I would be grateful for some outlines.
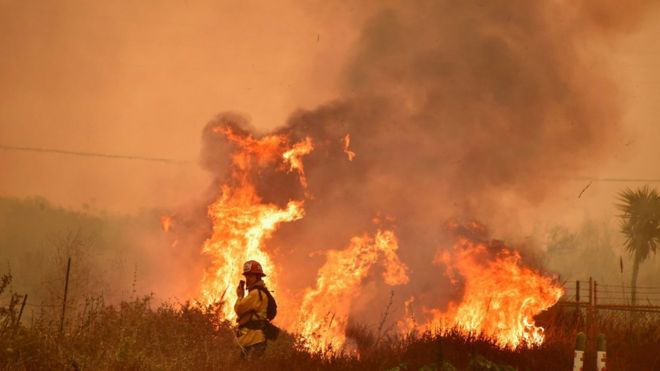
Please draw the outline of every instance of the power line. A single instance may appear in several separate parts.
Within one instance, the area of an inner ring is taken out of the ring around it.
[[[48,148],[25,147],[4,145],[0,144],[0,149],[10,151],[21,151],[43,153],[50,153],[68,155],[87,157],[96,157],[114,159],[136,160],[157,162],[175,164],[187,164],[192,163],[192,161],[163,158],[139,156],[101,153],[65,150]]]
[[[590,177],[583,176],[579,177],[568,178],[566,179],[573,180],[579,180],[599,182],[622,182],[651,183],[655,183],[660,182],[660,179],[648,178],[604,178]]]
[[[157,162],[172,164],[190,164],[194,161],[186,160],[182,160],[163,158],[139,156],[113,154],[67,150],[48,148],[13,146],[4,145],[0,144],[0,149],[11,151],[21,151],[43,153],[50,153],[68,155],[87,157],[95,157],[113,159],[135,160]],[[660,178],[612,178],[608,177],[604,178],[584,176],[577,176],[573,177],[557,177],[565,180],[599,182],[623,182],[646,183],[660,183]]]

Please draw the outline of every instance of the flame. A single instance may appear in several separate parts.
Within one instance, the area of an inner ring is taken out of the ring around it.
[[[299,179],[300,183],[304,189],[307,189],[307,181],[305,176],[303,164],[301,158],[305,155],[309,154],[313,150],[313,146],[311,138],[307,137],[304,141],[294,144],[292,148],[285,152],[284,152],[282,156],[285,161],[290,164],[289,171],[297,170],[299,174]]]
[[[232,154],[232,181],[221,186],[219,198],[209,206],[208,214],[212,222],[212,235],[204,243],[202,252],[212,257],[212,265],[205,273],[202,284],[202,298],[208,304],[219,302],[232,303],[238,298],[234,288],[240,277],[242,264],[249,259],[259,261],[268,275],[270,289],[277,289],[277,273],[271,257],[264,249],[264,243],[282,222],[290,222],[302,218],[304,214],[303,201],[289,201],[285,207],[281,208],[274,204],[264,203],[257,193],[250,178],[256,167],[272,165],[279,161],[283,164],[288,163],[291,170],[298,171],[301,181],[305,179],[301,158],[312,150],[312,144],[309,138],[290,147],[286,137],[274,135],[256,139],[250,135],[237,133],[227,126],[214,129],[236,145],[237,150]],[[230,320],[236,318],[231,305],[223,305],[222,312],[224,318]]]
[[[350,134],[346,134],[346,135],[343,139],[344,147],[343,151],[347,156],[349,161],[351,161],[356,157],[356,153],[353,151],[349,149],[350,143]]]
[[[163,231],[167,233],[171,230],[173,220],[171,216],[161,216],[160,219],[161,226]]]
[[[451,250],[440,252],[433,263],[441,263],[447,265],[447,273],[453,284],[463,280],[463,296],[460,302],[451,302],[446,311],[435,309],[430,310],[433,318],[425,327],[441,333],[455,328],[464,335],[482,335],[492,340],[501,348],[515,349],[522,345],[541,345],[544,340],[544,328],[535,325],[533,317],[556,303],[563,294],[563,288],[551,277],[543,275],[522,265],[520,253],[503,246],[498,246],[498,250],[493,257],[493,247],[461,237]]]
[[[315,148],[310,137],[292,144],[285,135],[272,135],[259,138],[225,125],[214,130],[233,144],[231,178],[221,186],[218,199],[209,206],[208,213],[212,223],[212,233],[201,249],[212,258],[212,266],[205,272],[201,289],[202,300],[207,304],[221,302],[233,304],[237,297],[234,288],[240,278],[242,263],[248,260],[258,260],[268,275],[268,287],[281,293],[287,290],[278,290],[278,271],[271,256],[265,248],[265,243],[281,224],[301,219],[305,213],[303,200],[291,200],[283,206],[265,202],[257,193],[252,177],[258,175],[264,166],[298,174],[298,179],[307,196],[307,183],[302,158]],[[555,304],[563,293],[561,286],[552,278],[524,266],[519,253],[505,246],[478,242],[463,236],[452,248],[438,253],[433,263],[446,265],[446,273],[452,284],[462,288],[462,300],[450,302],[446,310],[429,309],[419,304],[430,317],[420,325],[413,315],[412,305],[419,301],[412,296],[404,303],[405,316],[396,323],[403,333],[428,329],[436,333],[443,333],[455,329],[465,335],[482,335],[492,339],[499,347],[513,349],[523,345],[538,345],[544,341],[543,328],[535,324],[534,316]],[[348,350],[345,333],[352,302],[360,294],[362,282],[374,265],[381,262],[383,283],[391,286],[407,284],[409,280],[407,267],[398,257],[398,239],[392,231],[382,228],[373,236],[366,234],[352,238],[346,249],[327,251],[326,262],[319,270],[315,286],[304,291],[301,302],[299,296],[278,298],[282,307],[291,307],[300,302],[297,325],[299,345],[304,350],[325,355]],[[466,231],[466,236],[487,234],[484,225],[473,223],[465,227],[455,224],[450,228]],[[231,320],[236,317],[231,305],[222,305],[221,314],[224,319]],[[356,154],[349,150],[350,138],[348,134],[344,138],[344,151],[352,161]],[[171,228],[172,218],[162,217],[161,222],[165,231]],[[391,219],[376,216],[375,223],[379,225]]]
[[[352,238],[347,248],[339,251],[333,250],[328,252],[325,264],[319,270],[315,288],[307,290],[304,296],[299,317],[301,344],[302,348],[309,351],[325,353],[341,351],[346,339],[345,333],[351,302],[356,297],[360,295],[360,285],[372,266],[381,259],[386,267],[382,277],[387,285],[400,285],[408,282],[407,267],[401,262],[396,254],[398,243],[396,236],[392,231],[383,231],[379,230],[373,238],[368,235]]]
[[[404,317],[397,321],[397,326],[401,334],[407,335],[413,332],[418,327],[415,318],[412,306],[415,300],[415,296],[410,296],[404,303]]]

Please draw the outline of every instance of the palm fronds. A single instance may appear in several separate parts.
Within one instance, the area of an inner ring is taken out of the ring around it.
[[[625,237],[625,246],[628,252],[634,255],[640,262],[646,260],[651,252],[655,253],[660,242],[660,195],[656,189],[645,186],[635,190],[628,188],[623,191],[619,194],[617,207],[622,213],[620,216],[622,220],[621,227],[621,231]]]

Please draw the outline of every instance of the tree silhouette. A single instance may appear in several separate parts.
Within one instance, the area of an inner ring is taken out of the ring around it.
[[[651,253],[655,253],[660,242],[660,195],[657,190],[645,186],[636,190],[628,188],[621,192],[618,197],[619,203],[617,206],[622,213],[620,216],[622,220],[621,227],[621,231],[625,237],[625,245],[626,249],[633,257],[633,268],[631,285],[632,287],[631,302],[634,306],[636,302],[636,287],[640,264],[646,260]]]

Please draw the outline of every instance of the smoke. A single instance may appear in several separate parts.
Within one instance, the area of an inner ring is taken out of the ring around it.
[[[447,221],[479,220],[489,226],[489,233],[477,239],[522,238],[521,224],[528,223],[526,209],[540,216],[553,201],[565,178],[609,157],[612,145],[620,135],[626,100],[609,77],[611,71],[599,51],[639,26],[652,1],[581,0],[575,1],[442,1],[360,2],[347,11],[338,3],[321,2],[309,6],[309,17],[301,20],[280,5],[261,14],[255,5],[235,12],[250,16],[231,19],[233,12],[202,7],[152,9],[140,15],[113,8],[78,7],[56,19],[69,25],[58,31],[47,16],[38,28],[30,21],[53,12],[27,9],[8,12],[23,15],[8,22],[7,47],[17,57],[9,60],[7,79],[7,122],[15,120],[21,132],[48,132],[43,148],[79,148],[83,137],[100,152],[66,152],[70,155],[111,157],[112,138],[126,146],[120,153],[169,153],[168,157],[147,159],[187,158],[195,143],[186,140],[190,125],[221,101],[240,110],[252,107],[254,116],[276,116],[290,104],[290,96],[276,97],[282,79],[290,82],[301,106],[327,96],[325,80],[334,75],[335,60],[344,60],[343,48],[306,52],[318,39],[305,45],[297,35],[317,27],[313,20],[333,14],[333,29],[321,26],[321,42],[337,43],[348,35],[345,24],[366,20],[341,74],[335,99],[312,109],[297,110],[274,132],[288,135],[292,142],[311,136],[316,150],[303,158],[309,188],[306,196],[295,175],[263,167],[254,178],[264,201],[283,205],[291,199],[305,200],[305,218],[283,225],[266,245],[281,273],[280,287],[295,294],[313,285],[328,249],[344,250],[353,236],[376,231],[377,227],[393,228],[399,240],[399,257],[410,269],[410,285],[395,288],[394,313],[405,298],[414,295],[417,303],[439,308],[461,293],[450,292],[442,268],[430,264],[438,249],[451,246],[455,235],[446,229]],[[101,283],[89,283],[90,292],[103,285],[107,300],[125,298],[136,280],[138,293],[153,291],[162,298],[194,296],[207,262],[198,252],[211,231],[207,208],[229,176],[231,145],[211,129],[229,124],[260,137],[245,114],[223,113],[205,127],[199,164],[213,176],[207,191],[191,202],[189,198],[207,178],[187,168],[157,169],[132,161],[120,162],[124,167],[94,162],[6,158],[7,183],[28,193],[40,190],[59,202],[101,197],[101,203],[121,211],[189,202],[178,210],[141,211],[138,216],[83,220],[53,212],[52,226],[45,226],[48,212],[32,211],[19,218],[14,205],[0,210],[7,220],[2,258],[11,260],[13,272],[33,301],[46,295],[27,289],[40,286],[42,272],[52,270],[59,281],[66,252],[54,263],[46,251],[56,249],[36,237],[81,229],[92,243],[86,261],[74,255],[73,271],[89,266]],[[384,285],[376,267],[362,282],[362,295],[351,305],[353,314],[371,320],[387,302],[391,288]],[[565,261],[590,261],[604,254],[589,250],[576,260],[573,250],[550,256],[548,267],[578,274],[584,266],[569,267]],[[174,38],[166,30],[177,24],[198,25],[188,37]],[[157,221],[160,215],[173,214],[173,230],[164,234]],[[309,78],[313,58],[325,59],[320,68],[326,76]],[[252,60],[297,60],[291,64],[260,64],[244,69]],[[164,127],[148,125],[136,132],[127,125],[139,122],[167,123]],[[357,157],[350,162],[344,148],[346,134]],[[594,246],[587,232],[578,232],[579,245]],[[61,130],[52,132],[40,115],[52,115],[52,123]],[[153,76],[142,69],[155,64],[163,71]],[[171,57],[182,50],[190,65]],[[306,88],[305,78],[320,86],[317,92]],[[91,94],[85,82],[101,80]],[[81,131],[78,122],[99,122]],[[244,33],[244,29],[263,29],[275,32]],[[143,108],[136,115],[133,102],[140,101]],[[30,236],[27,245],[17,236]],[[250,93],[237,88],[254,86]],[[71,54],[93,48],[93,53]],[[187,99],[189,105],[172,104]],[[216,47],[233,44],[242,48]]]
[[[346,70],[344,96],[337,101],[315,110],[295,113],[283,130],[299,136],[311,135],[316,142],[337,142],[346,132],[351,134],[353,147],[358,156],[355,166],[347,167],[337,176],[335,167],[310,173],[310,185],[324,195],[342,189],[352,193],[369,194],[369,206],[399,211],[402,207],[415,215],[421,213],[436,221],[438,213],[484,217],[508,204],[517,205],[520,201],[538,205],[556,185],[554,179],[559,175],[571,174],[596,160],[604,158],[611,143],[618,133],[621,111],[614,88],[606,77],[606,71],[591,67],[589,57],[580,53],[581,45],[589,41],[585,30],[575,25],[584,22],[577,13],[571,17],[567,6],[531,4],[524,2],[464,2],[460,4],[433,2],[379,12],[366,26],[352,60]],[[333,162],[343,160],[341,153],[335,151]]]
[[[608,66],[591,51],[630,31],[640,22],[648,3],[640,1],[621,7],[617,1],[543,2],[515,1],[419,1],[366,7],[361,10],[371,14],[343,72],[340,97],[315,109],[294,111],[285,125],[274,131],[297,141],[310,136],[316,148],[304,161],[311,197],[307,202],[305,219],[283,226],[269,246],[281,253],[275,262],[294,274],[283,276],[283,283],[295,290],[309,286],[323,257],[313,252],[344,246],[351,236],[373,229],[374,216],[394,226],[400,240],[402,260],[411,267],[411,290],[440,302],[448,295],[437,290],[448,285],[428,263],[438,247],[447,246],[452,237],[443,226],[449,220],[481,220],[497,231],[522,222],[520,209],[543,208],[560,186],[563,179],[608,158],[610,148],[621,132],[622,98],[608,75]],[[227,175],[227,143],[219,143],[212,127],[230,124],[249,130],[247,119],[235,114],[222,114],[204,130],[203,164],[221,180]],[[282,204],[291,199],[304,199],[304,193],[293,176],[267,171],[258,174],[258,191],[266,201]],[[367,281],[364,287],[373,287],[354,307],[364,307],[375,299],[384,302],[376,283]],[[350,162],[344,150],[344,138],[349,133],[356,158]]]

